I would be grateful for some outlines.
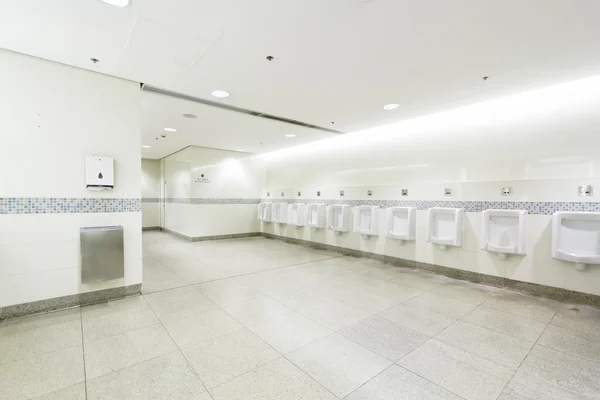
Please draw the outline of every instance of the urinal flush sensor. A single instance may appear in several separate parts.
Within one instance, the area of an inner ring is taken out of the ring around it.
[[[114,159],[111,157],[98,156],[94,155],[86,156],[86,188],[93,190],[105,190],[114,188]]]

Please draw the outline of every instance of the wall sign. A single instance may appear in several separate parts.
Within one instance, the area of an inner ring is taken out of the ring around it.
[[[206,184],[210,184],[212,182],[204,175],[206,174],[201,174],[200,177],[198,177],[194,179],[194,183]]]

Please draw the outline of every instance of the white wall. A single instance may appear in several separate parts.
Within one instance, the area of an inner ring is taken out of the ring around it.
[[[161,194],[161,189],[160,185],[161,177],[161,164],[159,160],[147,159],[142,159],[142,181],[141,185],[142,197],[142,227],[160,227],[160,207],[161,205],[159,201]]]
[[[266,198],[269,191],[271,201],[283,199],[309,203],[317,201],[316,190],[321,191],[320,201],[376,200],[409,201],[455,201],[566,202],[560,208],[580,210],[600,210],[600,157],[596,154],[600,144],[598,129],[600,125],[600,77],[425,117],[263,155],[261,159],[268,160],[268,184],[261,197]],[[401,245],[383,236],[386,225],[382,219],[380,236],[366,240],[356,233],[348,233],[338,237],[331,231],[315,231],[276,224],[262,224],[263,231],[271,233],[466,270],[589,293],[600,294],[600,266],[591,266],[584,272],[573,270],[572,264],[555,260],[550,257],[551,211],[527,216],[527,255],[501,260],[495,255],[479,249],[481,212],[465,212],[463,246],[444,251],[425,241],[427,214],[424,210],[417,212],[417,241]],[[578,197],[577,189],[578,184],[593,184],[596,189],[595,197]],[[513,197],[501,197],[500,188],[504,186],[513,186]],[[453,197],[444,196],[444,188],[453,188]],[[410,194],[403,198],[400,191],[406,187]],[[368,198],[366,190],[373,190],[373,196]],[[339,194],[340,189],[346,191],[343,199]]]
[[[166,185],[165,228],[187,236],[194,237],[259,232],[259,226],[256,215],[256,201],[260,196],[261,191],[266,185],[266,163],[249,154],[191,146],[164,159],[164,165]]]
[[[0,51],[0,307],[100,289],[142,283],[141,244],[141,215],[139,208],[141,174],[140,157],[139,84],[6,51]],[[81,285],[80,273],[79,227],[123,224],[125,243],[125,278],[94,285]],[[44,209],[15,212],[9,210],[7,197],[21,203],[29,198],[93,198],[96,203],[122,199],[132,199],[122,212],[85,212],[84,206],[57,213],[43,213]],[[93,192],[85,188],[85,156],[90,154],[115,157],[115,187],[113,191]]]

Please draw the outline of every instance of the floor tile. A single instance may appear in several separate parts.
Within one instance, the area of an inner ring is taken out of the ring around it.
[[[498,398],[498,400],[586,400],[590,400],[590,397],[577,394],[546,383],[546,382],[531,377],[526,373],[522,372],[522,370],[518,370],[514,376]]]
[[[220,306],[224,306],[228,304],[237,303],[254,298],[262,294],[257,290],[247,285],[231,283],[230,280],[225,280],[219,281],[205,283],[195,286],[195,288],[207,297]]]
[[[84,341],[88,342],[123,333],[129,331],[149,326],[159,322],[156,316],[141,295],[128,298],[84,307],[81,308],[81,317],[83,324],[83,335]]]
[[[0,324],[0,365],[61,349],[81,344],[81,323],[80,310],[77,308],[68,310],[55,312],[7,321]]]
[[[357,322],[370,316],[372,314],[336,300],[329,300],[314,305],[298,307],[296,310],[305,316],[334,331]]]
[[[188,283],[181,277],[162,265],[149,267],[144,264],[143,273],[143,278],[142,293],[146,294],[159,291],[171,289],[188,285]]]
[[[0,365],[0,400],[8,400],[29,399],[60,390],[84,381],[83,354],[81,345],[73,347],[66,348]]]
[[[404,356],[428,340],[429,336],[423,334],[401,326],[379,316],[372,316],[353,325],[344,328],[337,332],[345,337],[378,354],[392,361],[397,361]]]
[[[512,336],[531,342],[535,342],[544,330],[547,324],[513,314],[503,312],[482,307],[478,308],[465,315],[462,319],[463,321],[478,325],[494,331]]]
[[[456,319],[442,314],[415,306],[406,304],[400,304],[392,308],[379,313],[379,315],[393,322],[430,336],[433,336],[454,322]]]
[[[293,312],[261,323],[250,327],[253,332],[276,350],[282,354],[286,354],[326,336],[332,333],[332,331],[296,312]]]
[[[382,283],[371,286],[369,290],[392,299],[395,299],[401,302],[405,301],[420,295],[424,293],[423,290],[418,289],[413,287],[407,286],[394,282],[382,282]]]
[[[519,366],[533,345],[533,342],[527,342],[517,338],[499,333],[482,327],[465,322],[458,321],[436,336],[436,339],[489,360],[491,360],[508,367],[515,369]]]
[[[343,397],[353,391],[391,365],[390,361],[337,334],[333,334],[289,354],[288,359],[338,397]]]
[[[241,328],[243,326],[227,313],[220,309],[214,309],[204,312],[200,312],[192,309],[173,314],[167,315],[161,318],[162,323],[175,342],[180,348],[187,347]]]
[[[552,320],[550,324],[581,333],[587,337],[594,338],[600,341],[600,310],[592,310],[588,313],[582,313],[574,311],[559,311]]]
[[[184,354],[204,384],[210,389],[279,357],[279,354],[249,330],[244,328],[237,331],[229,333],[213,339],[208,340],[182,350]]]
[[[78,384],[64,388],[54,392],[34,398],[33,400],[86,400],[86,390],[85,383],[78,383]]]
[[[600,362],[581,359],[537,344],[531,351],[517,372],[518,376],[524,379],[541,382],[541,386],[548,387],[555,387],[562,391],[572,392],[590,399],[593,398],[600,398]]]
[[[600,361],[600,339],[590,336],[587,332],[571,330],[552,325],[549,325],[538,340],[538,344],[566,353],[583,358]]]
[[[451,283],[443,285],[432,290],[433,293],[443,297],[451,297],[466,302],[479,304],[491,298],[494,294],[499,293],[502,289],[497,288],[490,286],[480,285],[475,283],[465,282],[460,282],[456,283]]]
[[[463,399],[442,388],[416,375],[397,365],[393,365],[360,388],[345,398],[345,400],[453,400],[460,400]]]
[[[247,400],[251,399],[270,400],[336,400],[336,397],[283,357],[271,362],[211,390],[214,400]]]
[[[213,400],[213,397],[207,392],[206,392],[189,399],[190,400]]]
[[[468,400],[479,400],[496,399],[510,379],[514,370],[436,340],[432,339],[399,361],[401,366],[434,383]]]
[[[549,323],[552,319],[556,312],[556,309],[548,304],[546,304],[542,301],[537,301],[533,300],[527,296],[522,295],[518,297],[514,295],[509,297],[504,295],[502,296],[496,296],[485,301],[481,306],[482,307],[513,314],[545,324]]]
[[[246,325],[252,325],[292,312],[292,310],[265,296],[259,296],[248,300],[232,304],[224,305],[223,309],[235,318],[240,322]]]
[[[106,374],[177,350],[177,348],[166,331],[160,324],[152,325],[152,326],[131,331],[121,334],[90,342],[85,342],[85,357],[86,373],[87,379],[92,379]]]
[[[187,400],[206,391],[201,382],[190,367],[181,353],[178,351],[173,353],[155,358],[88,381],[87,386],[87,392],[88,400],[111,400],[115,399],[140,400],[160,400],[164,399],[175,400]]]
[[[407,301],[405,304],[413,305],[433,311],[456,318],[460,318],[461,317],[478,306],[479,302],[468,302],[449,296],[432,292],[426,292]]]
[[[426,291],[439,287],[441,283],[435,279],[435,275],[427,274],[418,274],[417,272],[410,271],[396,274],[390,280],[403,285],[413,287],[421,290]]]
[[[377,313],[392,307],[403,301],[404,300],[399,300],[397,296],[393,296],[377,293],[375,288],[373,291],[365,289],[359,289],[337,297],[336,299],[343,302],[370,313]]]
[[[188,286],[150,294],[144,296],[156,314],[161,318],[167,315],[178,313],[182,311],[191,310],[202,312],[218,308],[213,302],[193,287]]]

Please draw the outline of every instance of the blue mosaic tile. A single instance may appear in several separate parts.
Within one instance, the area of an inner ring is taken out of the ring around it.
[[[126,212],[137,212],[141,211],[141,204],[140,199],[108,198],[2,198],[0,201],[0,214],[46,214],[69,213],[103,213]]]
[[[190,204],[207,205],[230,204],[259,204],[261,199],[255,198],[168,198],[165,200],[167,203]]]
[[[529,214],[540,215],[551,215],[558,211],[585,212],[600,212],[600,202],[530,202],[508,201],[467,201],[415,200],[370,200],[318,199],[287,199],[265,198],[260,201],[271,202],[300,203],[320,203],[328,205],[339,204],[354,206],[368,205],[386,208],[395,206],[414,207],[420,210],[426,210],[433,207],[458,208],[462,208],[467,212],[481,212],[487,209],[520,210],[527,210]]]

